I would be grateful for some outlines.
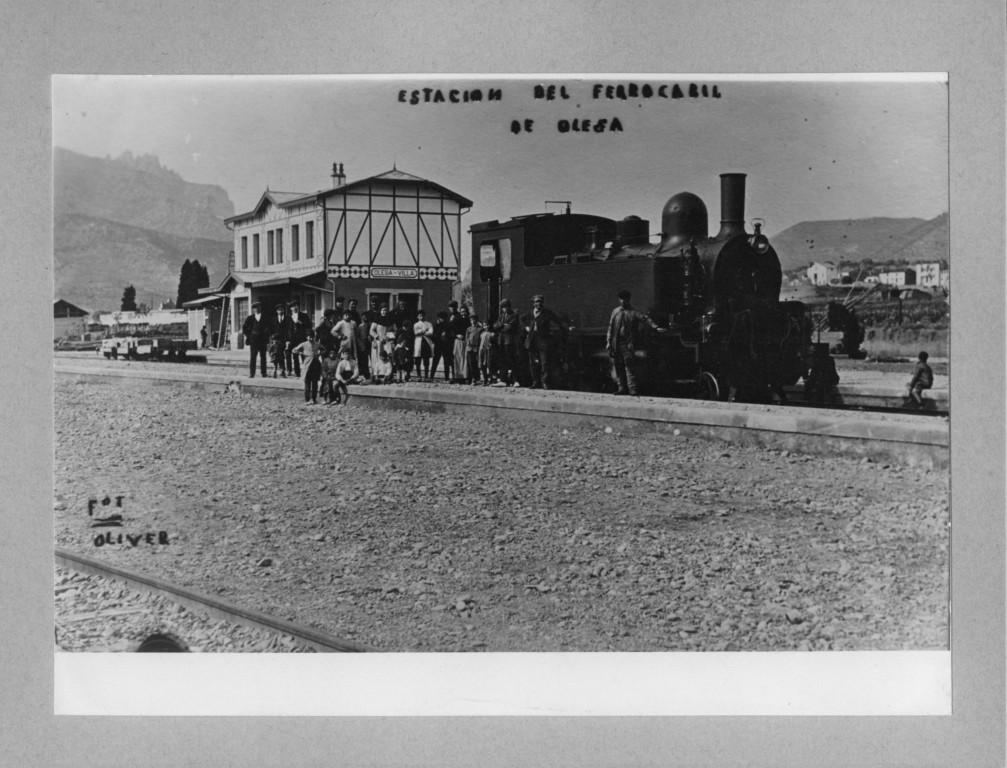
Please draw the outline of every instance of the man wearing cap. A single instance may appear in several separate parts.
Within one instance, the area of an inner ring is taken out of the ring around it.
[[[298,302],[293,301],[288,304],[288,313],[285,319],[282,334],[285,340],[285,358],[286,374],[300,377],[300,355],[293,352],[296,347],[307,340],[310,324],[310,319],[307,314],[300,312]]]
[[[551,330],[554,325],[560,336],[565,335],[566,327],[552,311],[544,306],[544,297],[536,294],[532,300],[533,309],[526,328],[525,348],[527,352],[532,379],[531,388],[549,389],[551,361],[555,351],[555,336]]]
[[[660,328],[645,314],[633,308],[630,302],[631,294],[626,290],[622,290],[617,293],[620,303],[611,314],[606,341],[606,350],[614,362],[615,374],[618,386],[616,394],[636,396],[637,392],[637,382],[635,373],[636,361],[635,352],[639,345],[641,326],[646,325],[660,333],[667,333],[667,329]]]
[[[520,318],[513,309],[509,299],[503,299],[500,303],[500,314],[492,329],[497,333],[500,353],[498,381],[494,386],[519,386],[517,378],[518,356],[518,343],[520,332]]]
[[[260,360],[260,367],[262,378],[267,377],[266,354],[269,337],[271,333],[271,325],[263,313],[261,302],[252,303],[253,312],[244,321],[242,331],[250,353],[249,378],[255,378],[256,355]]]

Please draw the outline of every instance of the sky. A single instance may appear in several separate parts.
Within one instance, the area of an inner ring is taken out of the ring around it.
[[[712,235],[720,218],[719,173],[748,173],[746,219],[761,217],[770,236],[802,221],[879,217],[933,217],[948,210],[948,92],[944,75],[784,77],[655,74],[586,76],[436,77],[53,76],[53,145],[93,157],[152,154],[187,181],[219,185],[227,191],[238,213],[252,209],[266,189],[307,193],[330,187],[332,162],[342,162],[349,182],[397,169],[435,182],[475,202],[462,225],[548,210],[546,200],[570,200],[574,211],[618,218],[633,214],[649,220],[651,233],[659,233],[661,210],[669,197],[684,190],[700,195],[707,204]],[[574,120],[606,121],[603,132],[572,130]],[[705,88],[709,96],[688,97],[690,82]],[[481,102],[463,99],[477,88],[484,95]],[[500,100],[487,100],[491,87],[500,90]],[[686,96],[670,98],[677,83]],[[556,86],[551,100],[544,88]]]

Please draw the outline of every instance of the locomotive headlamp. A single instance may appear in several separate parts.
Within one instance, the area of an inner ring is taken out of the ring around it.
[[[765,253],[769,250],[770,246],[768,238],[761,233],[761,229],[765,222],[761,219],[754,219],[753,222],[755,233],[749,237],[749,243],[760,255]]]

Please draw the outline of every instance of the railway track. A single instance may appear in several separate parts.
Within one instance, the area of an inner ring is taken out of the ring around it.
[[[132,589],[165,598],[188,609],[204,612],[212,618],[279,635],[292,637],[298,642],[319,652],[353,653],[358,652],[372,652],[376,649],[336,637],[312,628],[301,626],[246,607],[236,605],[188,589],[149,575],[129,571],[103,563],[94,558],[58,548],[54,552],[56,565],[85,574],[94,575],[126,584]]]

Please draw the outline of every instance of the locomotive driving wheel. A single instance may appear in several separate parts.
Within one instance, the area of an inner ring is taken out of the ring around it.
[[[726,391],[715,375],[708,371],[702,371],[697,382],[697,395],[699,399],[718,401],[723,399]]]

